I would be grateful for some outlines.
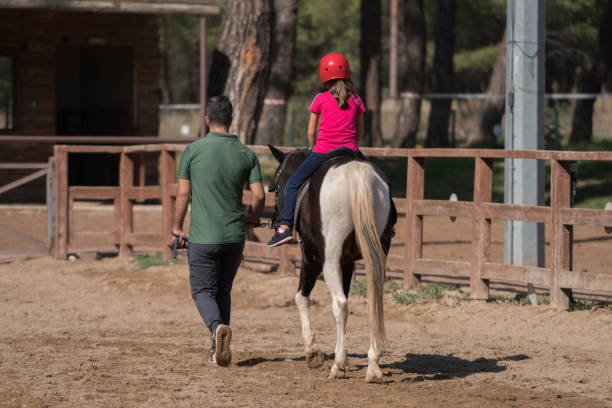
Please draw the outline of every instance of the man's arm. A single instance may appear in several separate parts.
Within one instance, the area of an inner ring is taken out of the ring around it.
[[[190,180],[178,178],[178,191],[175,206],[175,212],[173,228],[173,232],[179,236],[179,245],[186,245],[186,235],[183,229],[183,225],[189,202],[191,191]]]
[[[265,194],[262,182],[256,182],[249,185],[251,192],[251,213],[246,222],[252,225],[259,226],[260,220],[260,216],[264,208],[265,202]]]
[[[311,149],[314,148],[316,137],[317,126],[319,117],[319,115],[312,112],[310,114],[307,133],[309,146]]]

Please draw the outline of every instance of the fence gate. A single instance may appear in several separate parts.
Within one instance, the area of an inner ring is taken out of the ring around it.
[[[39,240],[4,225],[0,224],[0,233],[8,234],[18,240],[27,242],[35,246],[35,249],[0,249],[0,261],[12,260],[18,258],[32,256],[46,255],[50,254],[54,246],[55,214],[55,194],[54,167],[53,158],[49,158],[48,163],[0,163],[0,171],[23,170],[36,170],[28,175],[0,187],[0,195],[5,193],[41,177],[46,177],[46,208],[47,224],[45,242]]]

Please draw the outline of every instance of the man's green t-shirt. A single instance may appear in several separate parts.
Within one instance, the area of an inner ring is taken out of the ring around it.
[[[246,182],[250,184],[261,181],[260,165],[254,153],[239,141],[235,135],[211,131],[206,137],[191,144],[184,150],[178,173],[178,178],[191,180],[191,218],[189,234],[189,241],[200,244],[218,244],[243,242],[245,235],[245,220],[242,193]]]

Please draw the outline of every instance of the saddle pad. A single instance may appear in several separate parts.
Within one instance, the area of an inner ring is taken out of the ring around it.
[[[299,192],[298,190],[298,195],[294,212],[294,224],[295,230],[299,231],[299,215],[303,198],[304,198],[308,190],[310,182],[310,180],[307,180],[300,188]]]

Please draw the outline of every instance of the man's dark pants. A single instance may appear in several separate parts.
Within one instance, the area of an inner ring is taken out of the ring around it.
[[[232,285],[241,261],[244,246],[244,242],[239,243],[213,244],[205,244],[189,243],[188,252],[191,292],[197,308],[206,325],[213,334],[219,324],[230,325],[231,293]]]

